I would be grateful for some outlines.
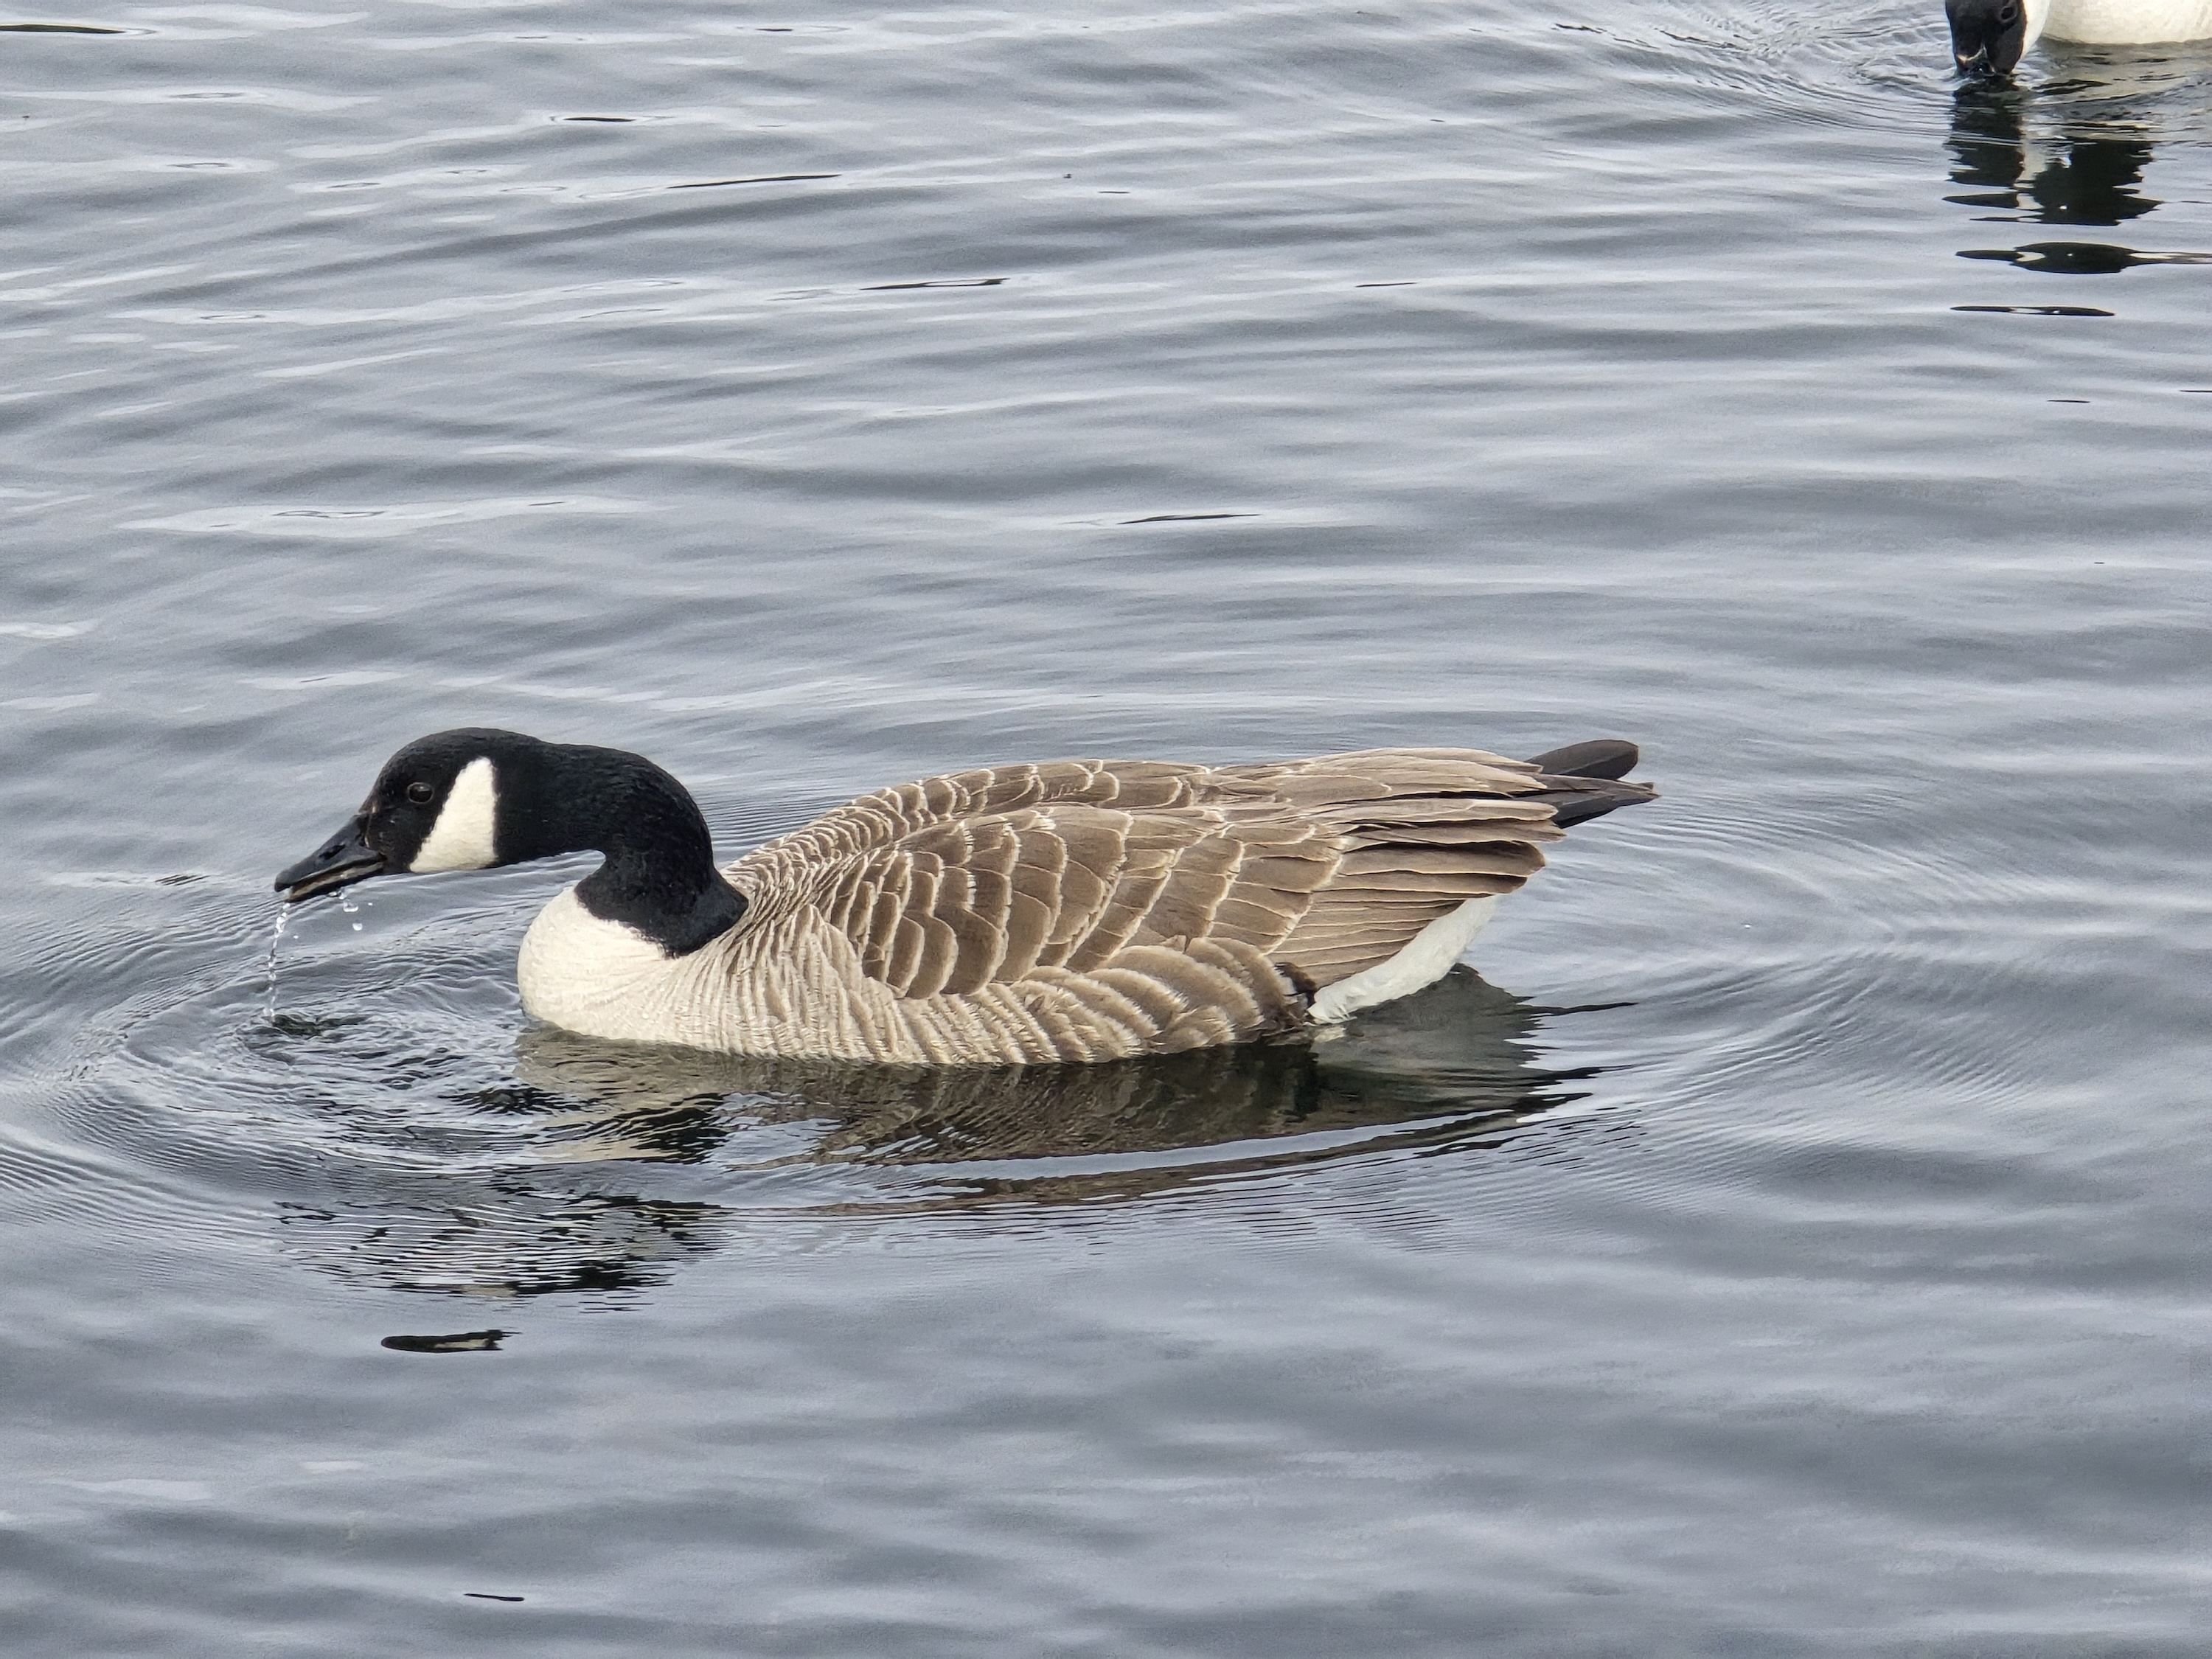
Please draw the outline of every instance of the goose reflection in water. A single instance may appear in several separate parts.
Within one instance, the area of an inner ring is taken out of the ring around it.
[[[387,1287],[492,1296],[634,1291],[665,1280],[682,1261],[724,1246],[741,1227],[840,1218],[958,1214],[974,1225],[1039,1227],[1058,1209],[1204,1191],[1208,1200],[1352,1157],[1431,1157],[1503,1146],[1540,1115],[1581,1097],[1571,1085],[1595,1073],[1538,1065],[1528,1041],[1545,1012],[1461,968],[1425,992],[1364,1015],[1337,1036],[1110,1063],[1006,1068],[910,1068],[757,1059],[611,1044],[535,1026],[518,1038],[514,1081],[472,1092],[459,1103],[516,1134],[501,1168],[436,1178],[384,1169],[335,1201],[289,1206],[286,1243],[313,1267]],[[656,1164],[691,1190],[680,1196],[607,1190],[617,1170],[624,1189],[661,1185],[643,1165]],[[1285,1201],[1325,1209],[1328,1192],[1314,1188]]]
[[[2114,228],[2154,212],[2161,202],[2142,192],[2145,173],[2156,154],[2150,137],[2118,118],[2106,120],[2105,131],[2079,128],[2047,141],[2030,137],[2026,122],[2036,106],[2036,94],[2007,83],[1975,81],[1955,89],[1950,127],[1951,181],[1969,190],[1944,198],[1954,205],[1994,210],[1979,222]],[[2142,251],[2102,241],[2053,239],[2032,241],[2012,247],[1964,249],[1960,258],[2006,263],[2050,275],[2109,275],[2144,264],[2212,263],[2212,254]],[[2063,89],[2101,93],[2124,89],[2083,81]]]

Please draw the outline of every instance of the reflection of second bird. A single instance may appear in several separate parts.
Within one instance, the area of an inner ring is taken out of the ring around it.
[[[2121,118],[2106,134],[2071,130],[2031,142],[2024,128],[2023,113],[2033,106],[2029,94],[2003,83],[1978,81],[1959,87],[1954,95],[1949,147],[1954,159],[1949,178],[1971,191],[1945,198],[1954,205],[1998,211],[1978,216],[1977,222],[2113,228],[2153,213],[2161,204],[2139,189],[2155,154],[2154,143],[2134,118]],[[2145,264],[2212,264],[2212,252],[2184,251],[2145,251],[2099,240],[2043,240],[2014,246],[1961,249],[1962,258],[2006,263],[2043,274],[2105,276]]]
[[[2160,204],[2138,191],[2154,153],[2153,143],[2140,133],[2069,135],[2054,146],[2039,142],[2033,150],[2046,152],[2035,166],[2023,122],[2020,93],[1977,83],[1960,88],[1954,97],[1949,145],[1954,159],[1952,181],[1974,188],[1975,193],[1947,198],[1957,205],[2000,209],[2031,222],[2060,225],[2114,227],[2150,213]]]
[[[2027,50],[2042,39],[2103,45],[2177,43],[2212,38],[2212,0],[1946,0],[1954,58],[1962,73],[2005,76],[2015,69]]]

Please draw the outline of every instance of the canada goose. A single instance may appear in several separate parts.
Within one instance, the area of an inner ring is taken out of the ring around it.
[[[1954,58],[1962,73],[2009,76],[2027,48],[2041,38],[2088,44],[2146,44],[2188,42],[2212,38],[2212,0],[1945,0]]]
[[[1655,796],[1649,786],[1619,781],[1638,759],[1633,744],[1601,739],[1518,762],[1470,749],[1383,749],[1247,766],[1081,760],[983,769],[896,786],[846,804],[717,871],[703,815],[677,779],[639,755],[486,729],[456,729],[416,740],[394,755],[345,829],[274,883],[294,902],[386,872],[482,869],[588,849],[605,855],[599,869],[549,902],[524,938],[517,974],[526,1011],[582,1036],[670,1043],[735,1054],[939,1064],[997,1064],[1118,1059],[1244,1041],[1346,1016],[1424,987],[1448,972],[1503,895],[1522,886],[1566,826]]]

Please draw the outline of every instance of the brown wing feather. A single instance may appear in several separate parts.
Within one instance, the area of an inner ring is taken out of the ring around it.
[[[1315,827],[1234,822],[1216,810],[1172,807],[1132,812],[1064,801],[922,829],[889,844],[805,862],[804,877],[818,915],[854,942],[863,971],[907,997],[973,993],[993,982],[1012,982],[1054,967],[1079,975],[1148,960],[1209,938],[1270,952],[1289,934],[1343,856],[1339,836]],[[773,860],[754,854],[730,872],[741,889],[758,896],[769,876],[792,874],[788,848]]]
[[[1320,988],[1390,959],[1426,927],[1472,898],[1514,891],[1543,865],[1542,843],[1559,837],[1549,805],[1514,797],[1540,793],[1547,785],[1532,765],[1479,750],[1423,749],[1367,750],[1275,765],[1225,769],[1269,785],[1273,793],[1338,835],[1346,851],[1334,873],[1276,954],[1304,981]]]
[[[1196,1036],[1217,1006],[1231,1028],[1264,1014],[1275,967],[1310,991],[1389,959],[1431,922],[1471,898],[1516,890],[1544,863],[1541,844],[1559,837],[1553,805],[1564,782],[1524,763],[1480,750],[1391,748],[1241,767],[1086,761],[980,769],[896,787],[856,800],[739,860],[729,876],[766,915],[807,908],[854,943],[863,972],[907,998],[975,994],[994,984],[1035,983],[1114,1011],[1111,1017]]]

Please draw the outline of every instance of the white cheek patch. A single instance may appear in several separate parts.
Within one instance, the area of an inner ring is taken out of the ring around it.
[[[463,769],[453,781],[439,815],[409,868],[413,873],[490,868],[496,861],[495,838],[497,793],[493,763],[489,757],[477,757]]]

